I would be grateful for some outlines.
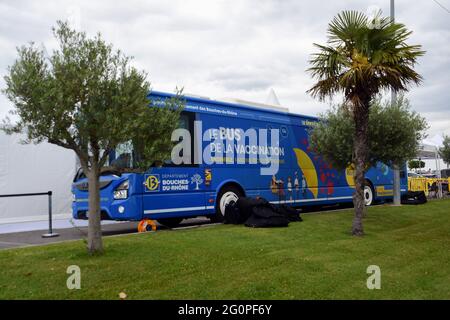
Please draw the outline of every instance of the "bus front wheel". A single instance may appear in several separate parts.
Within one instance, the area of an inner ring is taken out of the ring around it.
[[[236,203],[239,198],[242,197],[242,193],[237,187],[233,186],[225,186],[220,192],[218,195],[216,203],[216,211],[215,215],[210,218],[212,222],[222,222],[224,219],[225,211],[225,207],[229,204]]]

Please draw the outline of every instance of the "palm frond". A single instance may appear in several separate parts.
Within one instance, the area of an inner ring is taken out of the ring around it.
[[[328,29],[328,42],[331,44],[336,44],[343,43],[350,44],[355,42],[361,34],[360,29],[367,26],[367,17],[363,13],[356,11],[344,11],[335,17],[330,23]]]
[[[397,91],[405,91],[412,84],[419,84],[423,79],[414,69],[418,58],[424,54],[420,45],[408,45],[407,41],[412,33],[402,23],[392,23],[389,17],[378,17],[378,28],[371,28],[368,24],[369,20],[364,14],[356,11],[344,11],[336,16],[329,24],[327,45],[314,44],[318,51],[312,55],[309,62],[311,66],[307,71],[317,80],[316,84],[307,92],[316,97],[323,99],[328,95],[333,95],[338,92],[343,92],[347,101],[357,104],[367,100],[367,97],[372,97],[384,89],[393,89]]]

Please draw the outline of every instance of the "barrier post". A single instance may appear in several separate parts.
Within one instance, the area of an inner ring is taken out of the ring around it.
[[[56,237],[60,235],[57,233],[53,233],[52,226],[52,191],[48,191],[47,193],[48,195],[48,205],[49,223],[49,228],[48,233],[42,235],[43,238],[47,238]]]

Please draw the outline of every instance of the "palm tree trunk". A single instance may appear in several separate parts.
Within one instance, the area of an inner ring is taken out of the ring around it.
[[[355,107],[353,116],[354,116],[355,125],[354,148],[355,182],[355,191],[353,196],[353,200],[355,212],[352,228],[352,234],[356,236],[361,236],[364,234],[362,221],[365,209],[364,196],[365,174],[365,170],[368,151],[367,137],[369,114],[369,100],[359,107]]]
[[[89,185],[88,189],[89,193],[89,205],[88,228],[88,250],[91,255],[96,254],[101,254],[103,250],[101,227],[100,202],[99,175],[99,171],[94,165],[90,171],[88,175],[88,181]]]

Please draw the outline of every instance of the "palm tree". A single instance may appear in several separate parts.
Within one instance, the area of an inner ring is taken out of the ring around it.
[[[384,90],[407,91],[408,84],[420,84],[422,77],[413,69],[418,57],[424,54],[420,45],[407,45],[406,41],[412,32],[407,29],[403,24],[392,22],[390,18],[382,18],[380,11],[372,21],[362,13],[355,11],[345,11],[334,17],[328,27],[328,39],[326,45],[313,44],[320,51],[312,55],[310,62],[311,66],[308,70],[317,81],[307,92],[321,100],[342,92],[346,103],[351,109],[355,126],[353,161],[355,168],[355,192],[353,198],[355,213],[352,229],[352,235],[363,236],[362,218],[365,210],[364,199],[364,190],[366,163],[368,153],[367,142],[368,119],[370,102],[378,94]]]

